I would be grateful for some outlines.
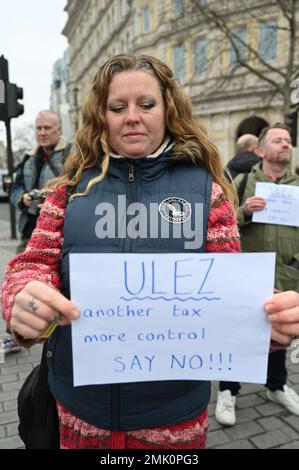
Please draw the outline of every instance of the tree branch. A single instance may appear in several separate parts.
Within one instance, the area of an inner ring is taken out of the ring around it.
[[[244,68],[262,80],[270,84],[273,89],[275,94],[278,93],[286,98],[286,87],[289,87],[290,77],[294,76],[295,49],[296,39],[296,21],[295,16],[296,10],[295,5],[299,0],[277,0],[273,2],[281,10],[288,22],[289,27],[278,26],[278,29],[288,32],[290,45],[288,57],[286,63],[285,72],[278,67],[275,67],[265,60],[257,50],[247,42],[233,33],[232,28],[228,23],[230,16],[226,19],[227,13],[217,11],[211,7],[200,5],[196,0],[192,0],[198,10],[206,20],[207,25],[211,24],[223,34],[224,38],[226,38],[234,51],[236,56],[236,62],[239,66]],[[263,70],[254,67],[249,61],[256,60],[265,69]],[[241,57],[240,50],[241,45],[246,51],[246,61]],[[279,83],[267,73],[280,77]],[[218,2],[216,8],[220,8]]]

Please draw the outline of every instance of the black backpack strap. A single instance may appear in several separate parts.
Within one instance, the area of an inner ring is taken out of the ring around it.
[[[249,174],[247,173],[245,173],[242,179],[237,192],[239,201],[239,205],[243,204],[242,203],[243,198],[245,190],[246,187]]]
[[[65,159],[69,154],[70,154],[72,149],[73,145],[72,143],[68,143],[68,144],[65,149],[64,152]]]
[[[55,166],[51,160],[52,159],[50,159],[46,161],[46,165],[47,163],[48,165],[55,177],[58,177],[60,174],[60,170]]]
[[[66,159],[68,157],[71,152],[73,145],[74,144],[70,143],[63,149],[62,160],[64,163]]]
[[[50,159],[46,161],[46,162],[54,175],[56,177],[60,176],[61,172],[54,164],[50,157]],[[62,159],[61,159],[63,164],[70,153],[72,146],[72,144],[68,144],[62,151]]]

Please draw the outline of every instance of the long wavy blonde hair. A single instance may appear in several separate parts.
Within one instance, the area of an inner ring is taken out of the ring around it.
[[[190,158],[194,163],[207,169],[212,175],[215,182],[221,185],[225,195],[233,202],[236,198],[233,187],[225,178],[220,156],[216,147],[210,140],[204,127],[192,115],[192,106],[190,100],[183,91],[178,81],[169,67],[157,58],[146,55],[119,54],[109,59],[100,67],[93,80],[90,92],[82,109],[82,124],[77,132],[75,141],[76,145],[74,152],[68,157],[65,163],[63,175],[51,181],[47,186],[47,190],[51,191],[60,186],[76,186],[81,178],[83,171],[97,165],[99,169],[99,175],[90,180],[84,193],[75,193],[71,198],[88,194],[92,186],[103,179],[107,173],[109,165],[109,135],[105,116],[108,96],[109,85],[114,74],[130,70],[143,70],[154,75],[159,84],[165,105],[166,127],[166,132],[171,136],[175,143],[174,147],[176,158]],[[102,165],[98,165],[100,159]]]

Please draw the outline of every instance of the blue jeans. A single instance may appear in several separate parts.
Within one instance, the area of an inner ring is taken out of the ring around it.
[[[265,385],[269,390],[274,391],[279,390],[283,390],[283,386],[286,384],[287,378],[287,371],[285,363],[286,361],[286,349],[282,349],[274,352],[269,353],[268,368],[267,373],[267,381]],[[233,396],[237,395],[242,385],[238,382],[228,382],[220,381],[219,384],[219,390],[222,391],[226,390],[230,390]]]

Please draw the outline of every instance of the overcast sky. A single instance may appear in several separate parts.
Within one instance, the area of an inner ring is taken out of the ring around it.
[[[9,76],[10,82],[15,83],[24,89],[24,99],[25,113],[20,118],[10,120],[13,128],[22,126],[27,123],[32,123],[38,111],[49,107],[50,93],[50,88],[52,80],[52,67],[56,60],[62,57],[67,45],[67,39],[61,32],[67,20],[67,14],[63,11],[67,0],[0,0],[0,55],[4,55],[9,62]],[[2,141],[5,134],[4,123],[0,121],[0,138]]]

